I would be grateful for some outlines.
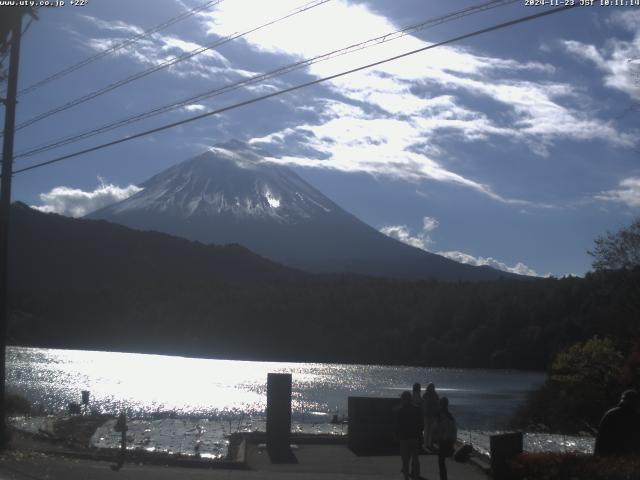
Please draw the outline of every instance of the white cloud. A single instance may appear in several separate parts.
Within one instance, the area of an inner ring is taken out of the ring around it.
[[[103,179],[99,178],[100,184],[94,191],[85,191],[78,189],[63,186],[55,187],[50,191],[39,195],[42,205],[31,207],[43,212],[59,214],[74,217],[80,217],[98,209],[125,199],[143,189],[134,185],[130,185],[126,187],[120,187],[109,183],[105,183]]]
[[[427,250],[434,242],[429,235],[429,232],[433,231],[438,228],[439,224],[438,220],[432,217],[426,216],[423,219],[423,225],[422,232],[415,235],[412,235],[410,228],[405,225],[385,226],[380,229],[381,232],[388,236],[396,239],[404,243],[420,249]]]
[[[625,204],[629,207],[634,208],[640,207],[640,177],[630,177],[620,181],[618,189],[611,190],[602,192],[594,197],[598,200],[616,202]]]
[[[308,147],[318,152],[318,160],[300,155],[285,155],[273,161],[310,167],[393,176],[409,180],[428,179],[455,184],[473,189],[501,202],[523,205],[535,205],[527,200],[506,198],[495,192],[491,186],[459,174],[447,167],[449,153],[440,149],[437,143],[448,136],[466,142],[491,141],[494,136],[525,145],[534,154],[548,156],[551,147],[560,140],[598,141],[625,148],[633,146],[638,136],[635,131],[620,130],[610,122],[594,117],[593,109],[577,107],[588,103],[574,85],[556,81],[554,66],[537,62],[521,62],[511,59],[478,54],[461,47],[441,47],[332,80],[327,84],[333,93],[345,100],[314,101],[318,106],[320,120],[277,131],[251,141],[267,148],[271,142],[283,146],[303,135]],[[300,14],[279,25],[277,35],[268,30],[246,37],[246,41],[257,50],[287,54],[294,58],[307,58],[397,30],[389,20],[368,10],[365,6],[337,0],[314,9],[313,15]],[[407,35],[398,39],[309,66],[307,70],[318,78],[430,45],[416,37]],[[235,14],[246,2],[222,2],[206,19],[208,32],[223,35],[239,29],[243,18]],[[480,111],[466,103],[469,95],[494,101],[498,105],[494,110]],[[324,24],[314,20],[324,15],[331,19],[332,34],[327,37]],[[268,17],[269,10],[266,4],[253,14]],[[285,6],[293,7],[294,2],[283,2]],[[295,32],[306,32],[302,37]]]
[[[167,36],[163,37],[160,37],[164,44],[162,47],[163,50],[171,52],[172,51],[179,54],[184,53],[189,53],[193,51],[205,48],[205,46],[192,42],[187,41],[171,36]],[[221,54],[215,50],[206,50],[197,55],[204,57],[214,58],[226,67],[230,67],[230,62]]]
[[[518,261],[513,267],[491,257],[474,256],[460,251],[435,251],[430,248],[435,242],[431,239],[427,233],[433,231],[438,228],[439,222],[434,218],[426,216],[423,219],[423,231],[415,235],[411,233],[411,229],[407,225],[386,226],[380,229],[381,232],[390,237],[398,240],[408,245],[441,255],[457,262],[477,266],[488,266],[502,271],[529,276],[539,276],[536,271],[532,269],[523,263]]]
[[[444,46],[333,80],[326,84],[335,100],[313,98],[308,107],[315,106],[319,119],[292,127],[290,122],[280,131],[276,125],[270,134],[251,140],[255,144],[284,146],[305,137],[305,155],[286,155],[271,160],[276,162],[351,172],[363,172],[417,181],[425,179],[449,183],[472,189],[501,202],[518,205],[549,206],[502,196],[490,185],[456,172],[450,166],[449,153],[438,145],[441,140],[449,138],[464,142],[488,142],[497,136],[522,145],[535,154],[546,157],[555,143],[563,140],[598,141],[623,148],[634,146],[639,134],[631,129],[623,130],[595,116],[594,109],[577,106],[589,104],[572,83],[558,82],[554,65],[496,57],[458,46]],[[398,25],[364,5],[342,0],[334,0],[233,41],[257,50],[287,56],[291,61],[308,58],[398,30]],[[273,20],[300,6],[299,1],[257,2],[253,0],[224,1],[196,15],[206,34],[224,37]],[[306,71],[317,78],[430,45],[412,34],[312,65]],[[201,45],[175,36],[154,34],[121,52],[138,62],[155,65],[175,55],[197,48]],[[233,68],[226,57],[215,51],[207,51],[171,69],[178,76],[194,75],[211,78],[225,72],[237,78],[253,74]],[[567,40],[567,49],[585,47],[582,55],[602,69],[613,68],[631,47],[622,42],[616,43],[606,51]],[[94,19],[94,23],[114,37],[140,28],[121,22],[105,22]],[[97,49],[112,45],[121,38],[93,39],[90,45]],[[249,87],[255,95],[281,87],[278,83]],[[469,96],[496,103],[491,109],[479,110]],[[618,22],[629,29],[636,28],[634,22],[621,15]],[[300,110],[299,102],[291,102],[292,110]],[[315,158],[306,155],[310,149],[319,153]],[[328,35],[326,25],[332,25]]]
[[[307,10],[284,20],[276,25],[258,30],[244,37],[245,41],[260,51],[307,58],[343,47],[370,37],[382,34],[395,29],[385,18],[371,13],[366,6],[335,0]],[[201,13],[197,16],[204,21],[206,33],[226,36],[245,31],[295,11],[301,6],[300,0],[282,0],[267,2],[257,2],[253,0],[235,0],[218,3],[212,10]],[[326,31],[329,24],[330,32]]]
[[[117,21],[107,21],[88,15],[81,15],[80,17],[99,28],[105,30],[120,31],[130,36],[135,35],[139,35],[143,33],[143,29],[125,22],[116,20]]]
[[[451,171],[425,153],[416,153],[413,148],[425,141],[425,133],[415,127],[415,122],[385,117],[371,117],[359,108],[340,106],[338,101],[326,104],[325,116],[327,120],[319,125],[305,124],[283,130],[264,137],[252,139],[249,143],[266,146],[285,143],[287,139],[301,132],[312,133],[312,136],[305,135],[305,143],[307,147],[318,152],[318,157],[285,155],[278,157],[269,157],[265,159],[275,163],[317,168],[333,169],[347,172],[361,172],[399,178],[411,181],[429,179],[470,188],[501,202],[525,205],[534,205],[528,201],[504,198],[493,191],[490,186],[480,183]]]
[[[426,245],[427,243],[424,236],[420,234],[415,236],[411,236],[410,229],[405,225],[399,225],[395,226],[384,226],[380,231],[389,237],[394,238],[404,243],[414,247],[426,250]]]
[[[640,99],[640,10],[634,9],[623,12],[615,12],[611,17],[610,22],[623,28],[634,35],[631,40],[622,40],[615,38],[610,39],[601,47],[576,41],[568,40],[562,43],[566,51],[578,57],[591,62],[604,72],[604,84],[609,87],[624,92],[633,98]]]
[[[423,229],[424,231],[429,232],[434,230],[438,228],[439,224],[438,220],[432,217],[425,216],[423,219]]]
[[[222,73],[229,74],[235,77],[253,75],[253,72],[232,68],[230,63],[226,57],[214,49],[204,49],[207,46],[185,40],[174,35],[165,35],[158,33],[154,33],[115,51],[115,55],[127,58],[147,67],[157,66],[193,51],[202,49],[200,53],[167,67],[165,70],[180,77],[199,77],[207,79],[219,78]],[[104,21],[84,14],[83,18],[107,33],[108,37],[95,37],[87,40],[86,45],[93,50],[98,52],[111,48],[129,38],[130,34],[140,34],[143,30],[136,26],[120,21]]]
[[[634,42],[612,41],[609,49],[598,50],[595,46],[576,41],[563,41],[566,51],[593,63],[604,72],[604,84],[609,87],[624,92],[633,98],[640,99],[640,86],[637,81],[640,68],[634,61],[640,56],[640,34]]]
[[[636,137],[633,132],[623,132],[615,128],[611,123],[595,118],[590,110],[579,111],[562,104],[565,98],[580,98],[576,89],[567,84],[509,78],[510,73],[502,73],[497,77],[489,70],[478,67],[470,72],[465,68],[448,65],[446,56],[433,63],[429,61],[436,50],[424,53],[425,62],[405,59],[378,67],[381,73],[370,71],[360,72],[334,81],[335,89],[352,100],[378,106],[392,116],[402,114],[403,118],[412,122],[414,129],[427,139],[435,139],[447,131],[456,133],[465,141],[485,140],[488,136],[500,136],[529,145],[536,154],[547,155],[548,147],[556,141],[565,139],[586,141],[599,140],[618,146],[629,147],[634,145]],[[491,99],[499,104],[504,113],[512,117],[512,121],[500,125],[485,113],[467,108],[454,92],[466,93]],[[420,87],[424,90],[434,86],[443,88],[451,92],[440,97],[426,99],[411,91],[412,87]],[[472,54],[464,53],[467,63],[472,65],[479,59]],[[488,65],[492,59],[482,57]],[[493,59],[498,65],[502,59]],[[451,49],[450,53],[455,56],[455,50]]]
[[[538,155],[547,156],[552,145],[558,140],[601,141],[620,147],[634,146],[637,136],[634,132],[617,129],[610,123],[594,117],[591,109],[578,110],[567,105],[564,99],[581,97],[572,84],[556,82],[554,66],[538,62],[524,62],[477,53],[461,46],[444,46],[333,80],[326,85],[343,101],[314,99],[321,120],[283,129],[252,141],[266,146],[274,142],[283,145],[304,133],[311,132],[309,149],[315,149],[322,162],[300,155],[286,155],[274,161],[311,167],[392,176],[410,180],[430,179],[470,188],[505,203],[533,205],[525,200],[506,198],[495,192],[491,186],[453,171],[447,167],[449,153],[437,147],[440,140],[452,136],[463,142],[486,142],[497,136],[523,144]],[[308,58],[399,30],[390,20],[363,5],[341,0],[333,0],[235,40],[259,51],[287,55],[291,60]],[[256,2],[252,0],[234,0],[220,3],[196,15],[208,35],[226,36],[242,32],[293,11],[301,5],[297,0],[280,0],[276,2]],[[413,35],[404,35],[394,40],[311,65],[307,72],[320,77],[430,45]],[[174,36],[154,34],[122,52],[140,63],[157,64],[176,54],[191,51],[201,45]],[[233,69],[229,61],[218,52],[209,50],[170,70],[179,75],[219,76],[219,72],[234,72],[235,76],[245,77],[253,73]],[[468,94],[497,102],[496,114],[479,111],[465,103]],[[92,19],[98,27],[111,33],[139,29],[135,25]],[[94,48],[104,48],[121,39],[93,39]],[[260,85],[249,87],[256,94],[274,90],[275,85]],[[590,55],[601,64],[601,55],[594,47]],[[327,36],[326,25],[331,25],[331,34]],[[430,95],[434,88],[443,94]]]
[[[462,263],[477,266],[489,266],[502,271],[529,276],[539,276],[535,271],[523,263],[518,261],[514,266],[509,266],[503,262],[502,262],[491,257],[477,257],[458,251],[440,251],[436,253],[452,260]]]
[[[181,108],[186,111],[189,112],[194,112],[203,111],[207,108],[204,105],[200,104],[190,104],[192,105],[187,105]]]
[[[616,11],[611,17],[609,21],[613,24],[621,26],[627,30],[633,33],[639,31],[640,19],[640,11],[636,8],[631,9],[623,11]]]

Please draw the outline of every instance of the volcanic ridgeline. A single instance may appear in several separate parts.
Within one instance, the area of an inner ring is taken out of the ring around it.
[[[379,232],[344,210],[287,167],[264,161],[263,154],[256,149],[235,140],[212,148],[203,154],[169,168],[140,184],[143,190],[124,200],[89,214],[88,218],[105,220],[141,230],[153,230],[209,244],[240,244],[265,257],[285,265],[313,272],[348,272],[409,279],[470,280],[488,280],[516,276],[485,266],[470,266],[406,245]]]

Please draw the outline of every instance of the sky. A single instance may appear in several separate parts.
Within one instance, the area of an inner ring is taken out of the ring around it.
[[[467,263],[481,264],[529,275],[584,275],[592,267],[588,252],[597,236],[632,223],[640,209],[640,6],[596,6],[571,9],[441,46],[110,147],[14,175],[12,198],[44,210],[77,217],[140,191],[137,185],[161,170],[199,154],[214,145],[237,138],[270,153],[266,160],[288,165],[336,203],[376,229],[405,243]],[[30,165],[415,50],[554,7],[527,6],[525,1],[493,3],[491,8],[468,10],[465,16],[449,14],[487,4],[487,0],[446,2],[435,0],[269,0],[220,0],[197,12],[18,97],[17,125],[71,102],[77,104],[21,128],[16,133],[14,170]],[[20,63],[20,90],[206,2],[202,0],[89,0],[83,5],[41,9],[24,34]],[[161,107],[178,103],[173,109],[70,144],[28,156],[18,156],[37,147]],[[265,79],[260,75],[332,52],[344,53],[308,62]],[[217,95],[180,102],[217,89]],[[95,91],[101,94],[80,104],[79,100]]]

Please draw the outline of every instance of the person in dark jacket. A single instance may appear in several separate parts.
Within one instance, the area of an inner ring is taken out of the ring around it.
[[[404,391],[401,395],[401,404],[396,413],[396,419],[395,432],[400,444],[400,451],[402,463],[402,471],[405,480],[407,480],[411,477],[418,478],[420,473],[419,453],[423,427],[423,417],[421,408],[415,405],[412,401],[412,394],[408,391]]]
[[[423,400],[421,394],[421,384],[419,383],[414,383],[412,389],[412,401],[414,405],[419,406],[422,411]]]
[[[594,454],[599,456],[622,455],[636,453],[640,453],[640,415],[638,410],[640,405],[640,396],[636,390],[626,390],[622,395],[619,404],[606,412],[601,421],[599,426],[595,444]]]
[[[439,409],[439,398],[433,383],[429,383],[426,388],[423,398],[424,430],[424,446],[425,450],[434,450],[434,442],[433,431],[435,427]]]
[[[434,437],[438,444],[438,461],[440,480],[448,480],[445,459],[453,454],[455,444],[457,437],[457,427],[455,419],[449,410],[449,402],[447,397],[441,397],[439,403],[439,409],[437,417],[436,425],[434,429]]]

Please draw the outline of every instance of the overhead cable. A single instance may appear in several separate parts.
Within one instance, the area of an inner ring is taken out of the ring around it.
[[[191,16],[203,11],[220,3],[225,0],[211,0],[186,11],[136,35],[128,38],[112,46],[42,79],[18,91],[18,96],[25,95],[34,91],[39,88],[80,69],[97,60],[112,54],[138,41],[167,28]]]
[[[267,94],[185,119],[167,124],[132,135],[108,142],[26,167],[15,170],[14,175],[56,163],[85,154],[143,137],[225,112],[308,87],[377,66],[435,48],[508,27],[568,10],[579,6],[575,4],[547,10],[482,29],[423,47],[358,67],[281,90]]]
[[[51,116],[98,97],[127,84],[189,59],[206,51],[215,49],[238,38],[242,37],[306,11],[331,1],[332,0],[315,0],[284,15],[268,22],[252,28],[241,33],[235,33],[211,43],[162,62],[159,64],[108,85],[104,87],[77,98],[43,113],[37,115],[16,125],[15,131],[18,131],[36,123]]]
[[[217,96],[301,69],[305,67],[401,38],[407,35],[438,25],[494,8],[518,2],[521,0],[493,0],[488,2],[424,21],[389,33],[316,56],[312,58],[293,63],[237,82],[233,82],[184,99],[93,128],[80,133],[47,142],[16,154],[14,159],[32,156],[56,148],[73,143],[140,121],[180,108],[186,107],[197,102]]]

